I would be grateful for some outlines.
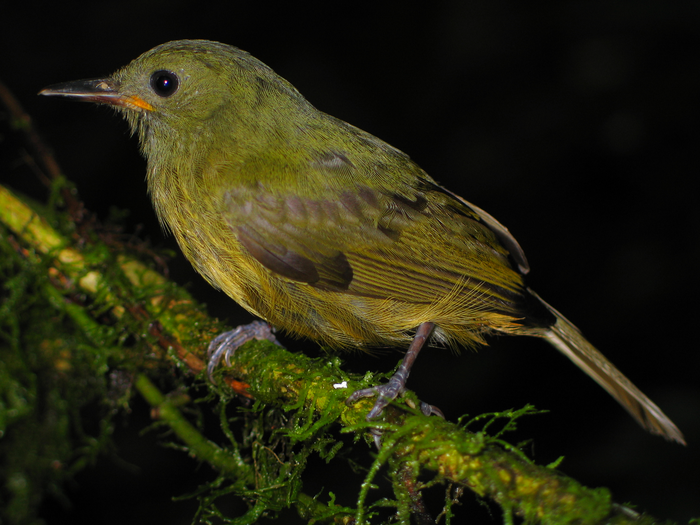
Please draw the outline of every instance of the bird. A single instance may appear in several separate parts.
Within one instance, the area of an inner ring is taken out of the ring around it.
[[[376,137],[315,108],[293,85],[249,53],[233,46],[206,40],[176,40],[157,46],[108,77],[54,84],[39,93],[112,106],[126,119],[147,161],[147,187],[161,225],[173,234],[185,256],[204,278],[262,321],[219,336],[210,344],[210,375],[222,358],[228,363],[238,345],[251,337],[274,339],[269,326],[340,349],[407,348],[402,363],[387,383],[352,393],[348,404],[373,395],[378,398],[366,418],[374,419],[405,390],[408,375],[421,349],[428,346],[477,347],[491,334],[519,335],[542,338],[572,361],[615,398],[647,431],[684,444],[683,434],[667,416],[584,337],[578,328],[525,284],[529,264],[517,240],[495,217],[439,184],[404,153]]]

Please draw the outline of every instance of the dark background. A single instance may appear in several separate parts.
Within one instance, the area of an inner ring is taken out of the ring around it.
[[[145,191],[145,165],[125,123],[103,108],[36,97],[38,89],[56,82],[106,75],[157,44],[184,37],[217,40],[244,48],[289,80],[318,108],[370,132],[410,154],[434,178],[497,217],[518,238],[531,263],[530,286],[571,320],[678,424],[688,440],[686,448],[644,433],[603,390],[544,342],[519,338],[492,338],[490,347],[457,356],[441,349],[424,353],[408,384],[425,400],[443,408],[448,418],[532,404],[552,412],[522,421],[517,439],[534,439],[527,451],[541,464],[565,455],[561,470],[590,486],[609,486],[617,502],[631,501],[656,516],[684,521],[700,512],[700,417],[699,354],[696,336],[700,222],[697,208],[700,3],[693,1],[496,1],[304,3],[227,2],[219,5],[171,0],[44,6],[25,2],[0,15],[0,75],[34,120],[88,207],[105,219],[111,206],[131,210],[126,225],[160,246],[174,244],[163,238]],[[42,512],[47,522],[153,523],[153,512],[169,523],[190,523],[192,504],[171,503],[168,498],[190,491],[210,475],[178,452],[159,448],[156,435],[138,436],[149,414],[137,400],[115,435],[120,456],[141,469],[135,473],[107,460],[80,475],[69,489],[73,510],[49,503]],[[242,309],[209,288],[181,258],[172,262],[172,275],[210,305],[211,312],[235,325],[251,319]],[[1,151],[2,182],[32,193],[25,170]],[[395,365],[399,353],[384,359],[348,355],[348,368],[385,370]]]

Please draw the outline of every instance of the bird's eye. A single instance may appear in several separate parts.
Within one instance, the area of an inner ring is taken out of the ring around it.
[[[150,85],[154,92],[159,96],[165,98],[169,97],[177,91],[179,86],[179,78],[173,73],[166,70],[160,70],[152,73],[150,80]]]

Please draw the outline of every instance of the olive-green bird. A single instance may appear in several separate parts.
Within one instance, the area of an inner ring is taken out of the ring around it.
[[[581,335],[578,329],[525,285],[523,276],[530,270],[522,250],[506,228],[487,213],[439,185],[404,153],[375,137],[316,109],[289,83],[251,55],[235,47],[202,39],[169,42],[150,50],[108,78],[56,84],[40,92],[110,105],[119,110],[139,137],[142,151],[148,161],[147,185],[161,223],[173,233],[188,260],[213,285],[269,324],[335,347],[354,348],[409,346],[404,362],[388,384],[354,393],[348,402],[372,395],[379,396],[369,418],[377,416],[404,388],[410,368],[424,343],[473,347],[493,333],[542,337],[572,360],[620,402],[647,430],[683,444],[683,436],[669,418]],[[212,342],[209,373],[223,357],[228,362],[236,345],[250,335],[273,338],[258,326],[222,335]]]

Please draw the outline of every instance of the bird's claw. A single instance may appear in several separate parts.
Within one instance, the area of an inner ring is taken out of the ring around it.
[[[440,419],[445,419],[444,413],[437,407],[421,401],[420,408],[421,411],[424,415],[429,416],[433,415],[442,418]]]
[[[346,405],[351,405],[364,398],[377,396],[377,399],[373,407],[367,415],[365,419],[369,421],[379,416],[387,406],[401,394],[405,388],[401,383],[393,377],[385,384],[355,391],[346,401]]]
[[[231,366],[231,357],[240,346],[253,339],[260,340],[268,340],[282,347],[274,335],[272,327],[266,322],[257,320],[245,325],[239,326],[235,329],[221,334],[212,340],[209,345],[207,353],[208,358],[207,371],[207,376],[212,383],[217,384],[212,375],[223,357],[226,366]]]
[[[351,405],[364,398],[377,396],[377,399],[373,407],[367,415],[365,420],[370,421],[378,417],[389,404],[402,394],[405,390],[405,383],[395,376],[392,376],[389,381],[385,384],[355,391],[346,401],[346,405]],[[444,415],[440,409],[424,402],[421,402],[420,409],[425,416],[435,415],[444,419]]]

